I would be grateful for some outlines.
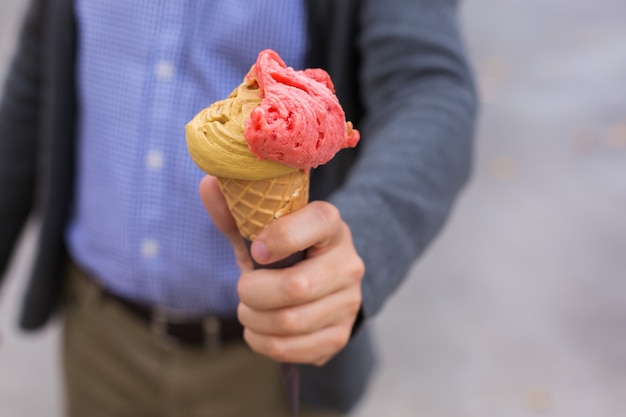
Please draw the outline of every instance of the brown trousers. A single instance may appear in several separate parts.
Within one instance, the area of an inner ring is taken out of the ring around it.
[[[281,417],[289,417],[278,364],[253,352],[244,342],[234,342],[213,350],[163,346],[143,323],[115,301],[103,295],[96,284],[75,267],[70,267],[63,342],[67,413],[69,417]],[[340,417],[340,414],[324,410],[305,409],[300,412],[301,417]]]

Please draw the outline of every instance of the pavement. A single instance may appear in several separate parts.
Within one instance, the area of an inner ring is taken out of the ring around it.
[[[482,106],[473,177],[442,234],[412,269],[410,276],[374,321],[382,364],[367,396],[352,416],[367,417],[533,417],[621,417],[626,415],[626,153],[626,3],[622,0],[476,0],[463,3],[462,21],[480,89]],[[27,231],[0,298],[0,417],[60,417],[57,324],[35,335],[20,334],[14,326],[23,281],[35,237],[32,225]],[[3,0],[0,4],[0,76],[4,72],[23,1]]]

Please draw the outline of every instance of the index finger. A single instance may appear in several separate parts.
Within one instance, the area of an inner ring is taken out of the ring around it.
[[[251,261],[243,239],[238,230],[235,220],[230,212],[225,198],[221,191],[217,182],[217,178],[207,175],[201,181],[199,185],[199,192],[201,200],[207,212],[215,225],[228,239],[232,246],[239,266],[242,271],[248,270],[252,268]]]

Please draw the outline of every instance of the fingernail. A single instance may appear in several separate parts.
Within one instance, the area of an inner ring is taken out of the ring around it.
[[[270,256],[269,251],[266,245],[263,241],[255,240],[252,245],[251,250],[252,255],[255,260],[260,263],[264,263],[264,262],[268,261]]]

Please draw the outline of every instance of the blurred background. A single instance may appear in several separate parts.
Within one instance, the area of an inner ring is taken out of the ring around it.
[[[534,416],[567,417],[624,417],[626,410],[626,4],[625,0],[476,0],[464,2],[461,15],[481,95],[482,113],[478,130],[474,174],[445,230],[413,270],[410,277],[374,322],[382,364],[366,399],[352,415],[364,417],[501,417]],[[58,329],[55,325],[36,335],[19,334],[15,324],[20,293],[34,237],[32,226],[24,237],[20,252],[0,295],[0,415],[8,417],[62,417],[57,359]],[[0,1],[0,75],[4,76],[25,0]]]

